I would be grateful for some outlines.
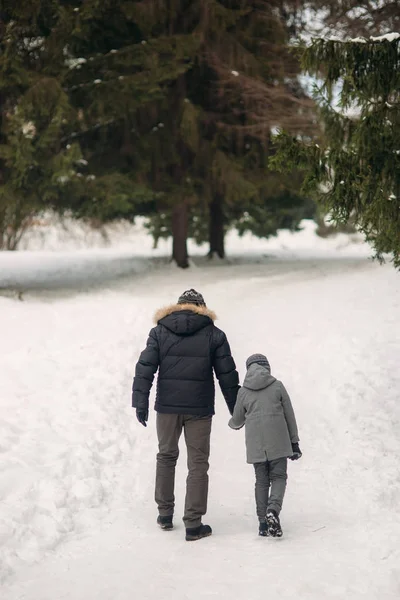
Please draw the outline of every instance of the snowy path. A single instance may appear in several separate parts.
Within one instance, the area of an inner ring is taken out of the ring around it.
[[[187,273],[170,269],[127,281],[116,288],[56,301],[28,295],[25,303],[0,297],[0,330],[5,341],[1,346],[0,447],[0,572],[3,579],[2,600],[172,600],[222,598],[240,600],[272,598],[394,599],[400,596],[400,473],[398,463],[400,448],[399,362],[400,354],[400,278],[393,269],[356,259],[347,261],[311,261],[194,269]],[[253,472],[244,461],[243,435],[227,429],[228,413],[219,394],[213,433],[208,520],[216,535],[193,545],[184,543],[181,519],[185,466],[183,445],[177,480],[177,529],[166,535],[154,526],[153,482],[156,445],[153,414],[148,429],[138,426],[129,407],[131,379],[134,363],[147,335],[154,310],[189,286],[197,286],[220,317],[219,326],[226,330],[242,376],[245,357],[252,352],[267,352],[276,375],[283,378],[292,396],[299,424],[304,459],[290,466],[288,490],[282,519],[285,535],[281,541],[257,538],[253,501]]]

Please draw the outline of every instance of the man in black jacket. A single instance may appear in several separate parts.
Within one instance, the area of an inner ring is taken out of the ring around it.
[[[159,510],[158,523],[164,530],[173,528],[175,467],[179,453],[178,442],[183,429],[189,458],[184,520],[186,531],[186,541],[196,540],[212,534],[211,527],[202,524],[201,519],[207,510],[209,457],[211,425],[215,402],[214,369],[231,415],[234,408],[239,387],[239,378],[225,333],[214,325],[215,314],[207,308],[202,295],[192,289],[181,294],[177,304],[158,311],[155,318],[157,326],[150,331],[146,348],[141,354],[137,364],[132,390],[132,405],[141,424],[146,426],[149,408],[149,395],[155,373],[159,369],[155,409],[157,413],[157,431],[159,446],[157,458],[155,499]]]

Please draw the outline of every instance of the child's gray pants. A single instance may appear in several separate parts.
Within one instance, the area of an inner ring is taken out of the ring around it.
[[[259,521],[265,521],[267,510],[275,510],[279,516],[286,488],[287,476],[287,458],[280,458],[278,459],[254,464],[256,480],[255,487],[255,494],[257,514]]]

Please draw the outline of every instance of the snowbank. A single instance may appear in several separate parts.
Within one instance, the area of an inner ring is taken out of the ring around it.
[[[27,233],[19,252],[0,252],[0,288],[11,288],[21,290],[33,289],[72,288],[87,289],[93,286],[107,285],[110,281],[133,275],[142,275],[162,264],[164,269],[168,265],[171,249],[171,240],[160,240],[158,248],[153,249],[153,241],[144,226],[143,220],[139,220],[134,225],[124,222],[108,226],[101,231],[90,228],[84,224],[67,220],[63,223],[44,220]],[[227,261],[214,261],[214,265],[250,263],[268,263],[273,259],[293,260],[329,258],[366,257],[371,255],[371,248],[363,242],[360,235],[337,234],[328,238],[318,237],[315,232],[317,226],[314,222],[305,220],[301,225],[301,231],[293,233],[286,230],[279,231],[277,236],[267,240],[257,238],[249,233],[240,238],[236,231],[229,231],[226,238]],[[208,249],[207,245],[198,246],[191,239],[188,245],[193,264],[199,266],[208,264],[206,257]]]

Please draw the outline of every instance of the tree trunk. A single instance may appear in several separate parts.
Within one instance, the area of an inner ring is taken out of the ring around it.
[[[178,204],[173,208],[172,219],[173,250],[172,257],[180,268],[189,268],[187,245],[188,225],[188,206],[186,201],[184,201]]]
[[[212,258],[216,255],[222,259],[225,257],[224,239],[225,234],[224,230],[224,226],[223,203],[222,196],[216,194],[210,206],[209,242],[210,248],[208,256]]]

